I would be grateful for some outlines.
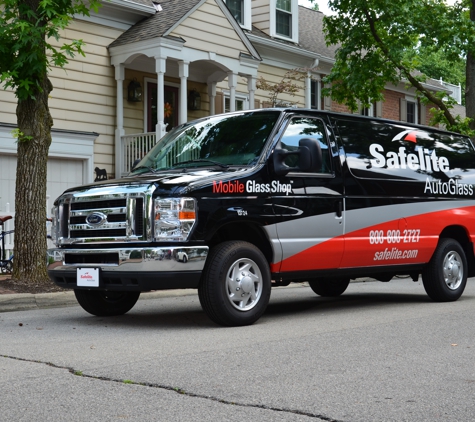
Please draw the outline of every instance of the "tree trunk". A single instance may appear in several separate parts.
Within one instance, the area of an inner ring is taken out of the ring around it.
[[[51,129],[53,122],[48,105],[48,95],[52,90],[52,86],[46,74],[40,84],[42,91],[37,93],[34,99],[19,100],[16,112],[19,132],[15,200],[15,226],[13,279],[19,281],[35,284],[49,282],[46,270],[46,251],[47,247],[46,232],[46,219],[47,215],[46,204],[47,165],[48,153],[51,142]]]
[[[466,116],[470,118],[475,119],[475,57],[475,56],[470,50],[467,55],[466,64],[466,85],[465,96],[466,112]],[[471,5],[470,16],[471,22],[475,21],[475,0],[472,0]],[[470,124],[471,129],[475,130],[475,120],[473,120]]]

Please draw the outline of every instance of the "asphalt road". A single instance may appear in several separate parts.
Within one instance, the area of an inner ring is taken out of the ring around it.
[[[307,287],[273,289],[270,306],[264,316],[253,327],[221,328],[210,322],[200,307],[197,295],[141,300],[126,316],[107,318],[90,317],[79,306],[0,313],[0,421],[339,421],[473,421],[475,417],[475,279],[471,279],[462,298],[454,303],[433,303],[426,296],[421,283],[403,280],[389,282],[352,283],[344,295],[334,299],[319,298]]]

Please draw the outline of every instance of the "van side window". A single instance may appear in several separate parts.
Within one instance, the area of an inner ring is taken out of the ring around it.
[[[422,181],[431,180],[447,180],[447,178],[455,178],[460,182],[464,180],[471,183],[475,183],[475,177],[468,170],[472,168],[475,161],[475,151],[469,138],[457,134],[440,132],[434,129],[414,126],[406,126],[390,122],[382,122],[369,120],[343,119],[335,119],[340,139],[345,149],[346,158],[351,173],[360,178]]]
[[[329,148],[324,124],[322,120],[314,118],[300,116],[298,117],[292,118],[281,139],[281,147],[289,151],[295,151],[298,149],[300,140],[306,138],[312,138],[319,141],[322,152],[322,164],[321,169],[316,169],[315,172],[320,173],[331,173],[331,164]],[[290,167],[294,167],[298,165],[298,158],[295,154],[286,158],[285,163]]]

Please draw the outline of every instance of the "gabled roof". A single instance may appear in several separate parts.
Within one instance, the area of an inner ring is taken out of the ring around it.
[[[207,0],[160,0],[159,4],[162,10],[147,18],[137,23],[130,28],[109,45],[109,47],[115,47],[135,42],[168,36],[171,32],[204,3]],[[215,0],[240,38],[250,54],[255,58],[260,59],[259,55],[252,44],[246,36],[243,30],[233,17],[222,0]],[[149,1],[147,0],[134,0],[137,1]]]
[[[118,37],[115,41],[111,43],[109,47],[113,47],[127,44],[139,41],[155,38],[162,37],[196,7],[204,0],[169,0],[160,2],[162,10],[150,17],[144,19],[134,25]],[[149,0],[133,0],[136,2],[144,2]]]

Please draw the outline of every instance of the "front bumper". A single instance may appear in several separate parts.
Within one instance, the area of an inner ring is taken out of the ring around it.
[[[77,288],[77,268],[98,268],[100,277],[98,290],[117,290],[141,291],[183,288],[197,288],[199,283],[209,249],[207,246],[180,247],[126,248],[92,249],[48,249],[48,275],[57,285],[66,288]]]

